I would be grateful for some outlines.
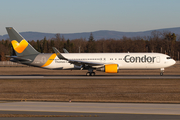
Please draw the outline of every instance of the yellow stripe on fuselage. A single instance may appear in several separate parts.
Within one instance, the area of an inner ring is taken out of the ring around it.
[[[52,54],[44,65],[40,67],[44,67],[50,65],[53,61],[56,56],[55,52],[54,54]]]

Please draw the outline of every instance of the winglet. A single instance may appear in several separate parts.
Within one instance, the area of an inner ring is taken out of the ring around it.
[[[64,47],[63,49],[64,53],[69,53]]]
[[[54,47],[52,47],[52,48],[58,57],[59,59],[68,60],[68,59],[61,55],[61,53]]]

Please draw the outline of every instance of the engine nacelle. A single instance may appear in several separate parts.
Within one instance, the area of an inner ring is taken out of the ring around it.
[[[95,69],[98,71],[100,71],[108,73],[118,73],[119,72],[119,68],[118,64],[107,64],[103,66],[103,67]]]

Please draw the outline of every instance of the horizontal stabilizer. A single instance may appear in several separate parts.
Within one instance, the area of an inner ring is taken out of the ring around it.
[[[27,59],[15,56],[7,56],[5,57],[10,57],[10,61],[33,61],[31,59]]]

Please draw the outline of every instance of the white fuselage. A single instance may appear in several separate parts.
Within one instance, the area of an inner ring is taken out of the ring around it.
[[[89,62],[106,64],[118,64],[120,70],[121,69],[152,69],[165,68],[174,65],[176,62],[167,55],[159,53],[62,53],[62,55],[66,58],[70,60],[75,60]],[[73,64],[72,64],[65,60],[61,60],[56,56],[52,62],[47,66],[43,68],[56,69],[56,68],[69,69],[80,69],[81,67],[82,66],[77,66]]]

